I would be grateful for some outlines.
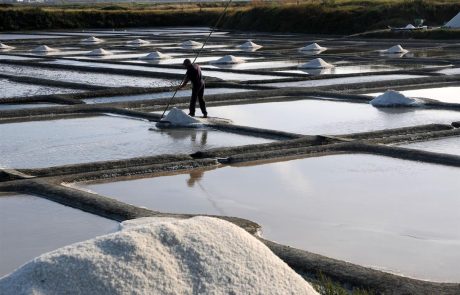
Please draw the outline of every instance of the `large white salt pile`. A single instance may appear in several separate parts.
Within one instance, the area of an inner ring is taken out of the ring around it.
[[[42,45],[40,46],[39,46],[31,50],[33,52],[50,52],[59,51],[58,49],[52,48],[46,45]]]
[[[150,42],[142,39],[134,39],[136,40],[128,41],[127,40],[127,44],[132,45],[146,45],[150,44]]]
[[[195,118],[190,116],[183,111],[175,107],[173,107],[168,113],[160,122],[164,122],[165,121],[169,123],[173,126],[193,127],[201,124],[201,121]]]
[[[245,61],[245,60],[239,57],[236,57],[232,55],[226,55],[216,60],[211,62],[211,63],[222,64],[233,64],[244,63]]]
[[[318,294],[313,288],[258,240],[242,229],[233,224],[219,219],[207,217],[197,217],[189,219],[142,218],[142,222],[137,221],[118,232],[68,246],[40,256],[24,265],[13,273],[0,279],[0,294],[127,294],[314,294]]]
[[[98,49],[93,50],[87,53],[86,54],[86,55],[91,56],[99,56],[112,55],[113,53],[109,51],[102,48],[98,48]]]
[[[261,48],[262,46],[255,43],[251,41],[248,41],[238,46],[239,48],[246,49],[254,49]]]
[[[328,49],[325,47],[321,47],[320,45],[316,43],[313,43],[301,48],[300,47],[300,51],[324,51]]]
[[[320,58],[316,58],[304,64],[300,65],[299,64],[299,68],[310,69],[323,69],[332,68],[335,66],[326,62],[322,59]]]
[[[384,53],[397,54],[401,53],[405,53],[409,52],[409,51],[403,48],[402,47],[402,46],[398,44],[398,45],[393,46],[383,51]]]
[[[167,59],[171,58],[171,56],[164,54],[158,51],[156,51],[148,54],[145,56],[139,58],[142,59],[147,59],[152,60],[163,59]]]
[[[203,45],[203,43],[198,42],[190,40],[189,40],[187,41],[186,41],[182,43],[181,42],[181,46],[186,47],[199,47]]]
[[[420,105],[423,103],[421,101],[414,98],[409,98],[397,91],[391,90],[387,90],[387,91],[371,100],[370,104],[376,107],[390,107],[411,106],[415,106]]]
[[[10,50],[15,48],[16,47],[10,46],[0,42],[0,50]]]
[[[100,43],[105,41],[103,40],[93,36],[90,37],[82,40],[81,39],[81,43],[94,44]]]

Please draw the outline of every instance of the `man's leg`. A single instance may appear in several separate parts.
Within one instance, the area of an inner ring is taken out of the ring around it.
[[[189,111],[189,115],[191,116],[195,116],[196,100],[197,100],[198,92],[195,88],[196,87],[192,87],[192,93],[190,102]]]
[[[203,86],[199,89],[198,94],[198,99],[200,108],[204,117],[207,117],[206,102],[205,104],[204,95],[205,86],[203,83]]]

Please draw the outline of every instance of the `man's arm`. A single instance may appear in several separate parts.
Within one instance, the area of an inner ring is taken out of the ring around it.
[[[187,84],[190,80],[188,77],[189,76],[187,76],[182,83],[178,88],[180,89],[186,86]]]

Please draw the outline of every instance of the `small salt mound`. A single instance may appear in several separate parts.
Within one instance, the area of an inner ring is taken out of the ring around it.
[[[103,40],[95,37],[93,36],[90,37],[82,40],[80,41],[83,43],[99,43],[103,42]]]
[[[405,26],[404,29],[416,29],[416,27],[411,24],[409,24]]]
[[[79,243],[64,247],[36,258],[9,275],[0,279],[0,294],[66,294],[70,291],[75,294],[270,294],[303,294],[314,295],[318,294],[312,287],[258,240],[242,229],[233,224],[219,219],[207,217],[197,217],[188,219],[143,218],[144,223],[135,222],[132,226],[127,226],[121,231]]]
[[[250,49],[261,48],[262,46],[252,42],[253,41],[249,41],[245,42],[245,43],[238,46],[240,48],[246,49]]]
[[[145,56],[141,57],[141,59],[157,60],[158,59],[167,59],[171,58],[171,56],[164,54],[158,51],[157,51],[150,53]]]
[[[376,97],[370,101],[370,104],[376,107],[388,107],[411,106],[416,106],[422,104],[422,102],[416,99],[407,97],[400,93],[400,92],[392,90],[389,90],[384,93]]]
[[[203,45],[203,43],[198,42],[190,40],[189,40],[187,41],[186,41],[182,43],[181,42],[181,46],[186,47],[198,47]]]
[[[58,49],[53,48],[49,47],[46,45],[43,45],[39,46],[31,50],[33,52],[51,52],[58,51]]]
[[[13,49],[16,47],[5,45],[7,44],[1,43],[0,44],[0,50],[8,50]]]
[[[245,61],[244,59],[237,57],[236,57],[232,55],[227,55],[225,56],[220,58],[214,61],[212,61],[212,63],[221,64],[233,64],[244,63]]]
[[[310,44],[304,47],[300,48],[300,51],[323,51],[328,49],[324,47],[321,47],[319,44],[315,43],[311,43],[313,44]]]
[[[393,46],[388,49],[383,51],[384,52],[394,54],[402,53],[406,53],[409,52],[409,51],[403,48],[402,47],[402,46],[398,44],[398,45]]]
[[[335,66],[326,62],[322,59],[321,58],[317,58],[299,66],[299,68],[310,69],[323,69],[332,68]]]
[[[99,56],[112,55],[113,53],[109,51],[102,48],[98,48],[98,49],[93,50],[87,53],[86,54],[86,55],[91,56]]]
[[[195,118],[188,115],[183,111],[175,107],[173,107],[166,116],[160,121],[166,121],[170,123],[171,125],[176,126],[193,126],[199,124],[201,124],[201,121]]]
[[[127,44],[134,45],[145,45],[150,44],[150,42],[142,39],[134,39],[136,40],[128,41]]]

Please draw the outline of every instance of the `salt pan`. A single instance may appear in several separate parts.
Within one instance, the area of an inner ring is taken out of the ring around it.
[[[86,55],[91,56],[99,56],[112,55],[113,53],[109,51],[102,48],[98,48],[98,49],[93,50],[87,53],[86,54]]]
[[[409,51],[403,48],[402,47],[402,46],[398,44],[398,45],[393,46],[385,50],[381,51],[381,52],[385,53],[394,54],[406,53],[409,52]]]
[[[313,44],[310,44],[304,47],[300,48],[300,51],[324,51],[328,49],[324,47],[322,47],[316,43],[311,43]]]
[[[243,44],[242,44],[237,47],[244,49],[252,49],[261,48],[262,46],[252,42],[253,41],[248,41]]]
[[[104,40],[97,38],[93,36],[90,37],[82,40],[81,39],[81,43],[86,44],[95,44],[99,43],[104,42]]]
[[[11,274],[0,279],[0,294],[76,294],[309,294],[314,295],[318,294],[313,288],[258,240],[242,229],[233,224],[219,219],[207,217],[196,217],[188,219],[143,218],[141,222],[135,221],[130,225],[131,221],[124,222],[125,226],[121,231],[65,247],[43,255],[27,263]]]
[[[237,57],[236,57],[232,55],[226,55],[214,61],[212,61],[212,63],[221,64],[233,64],[244,63],[245,61],[244,59]]]
[[[52,48],[46,45],[42,45],[40,46],[39,46],[31,50],[33,52],[50,52],[59,51],[58,49]]]
[[[310,69],[323,69],[332,68],[335,66],[326,62],[322,59],[321,58],[317,58],[299,66],[299,68]]]
[[[139,58],[142,59],[154,60],[158,59],[167,59],[171,58],[171,56],[164,54],[158,51],[156,51],[148,54],[145,56]]]
[[[150,42],[142,39],[134,39],[136,40],[128,41],[127,40],[127,44],[132,45],[138,45],[138,46],[142,45],[146,45],[150,44]]]
[[[186,47],[200,47],[204,44],[202,43],[190,40],[189,40],[187,41],[186,41],[182,43],[181,42],[181,46]]]
[[[384,93],[376,97],[372,100],[371,99],[370,104],[376,107],[389,107],[412,106],[417,106],[423,104],[423,102],[414,98],[410,98],[405,96],[399,92],[393,90],[389,90]]]

